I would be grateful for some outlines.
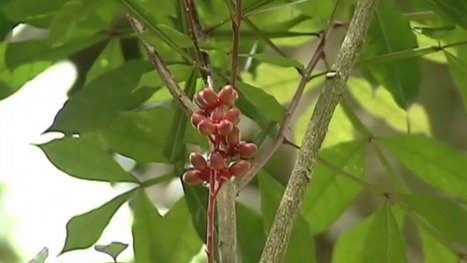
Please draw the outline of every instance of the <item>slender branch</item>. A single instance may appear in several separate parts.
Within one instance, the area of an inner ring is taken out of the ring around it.
[[[241,191],[254,177],[280,147],[286,137],[286,133],[294,113],[302,96],[307,83],[312,79],[311,74],[324,54],[324,49],[327,37],[328,37],[332,29],[342,24],[332,22],[332,19],[337,9],[339,1],[338,0],[329,23],[327,27],[321,35],[314,53],[301,77],[296,91],[285,113],[284,118],[280,126],[277,136],[272,144],[256,161],[251,168],[242,178],[237,189],[237,193]]]
[[[296,160],[290,179],[278,208],[277,212],[263,251],[260,262],[265,263],[281,262],[285,254],[295,220],[299,212],[299,208],[308,188],[310,181],[317,159],[319,150],[326,135],[330,120],[344,90],[345,84],[362,48],[367,30],[377,6],[378,0],[360,0],[357,4],[348,30],[331,71],[334,74],[329,74],[328,80],[325,85],[319,97],[310,122],[307,128],[301,149]]]
[[[163,82],[167,87],[169,91],[172,95],[179,103],[185,112],[188,116],[197,111],[198,111],[198,107],[191,101],[180,87],[165,64],[155,48],[145,41],[141,40],[148,54],[150,59],[159,75],[160,75]],[[141,33],[145,31],[144,25],[134,18],[128,15],[128,19],[132,27],[137,33]]]
[[[237,77],[238,59],[240,39],[240,30],[242,15],[242,0],[234,0],[234,12],[230,11],[231,16],[233,36],[233,41],[231,61],[231,76],[230,85],[235,86]],[[231,10],[231,4],[228,4],[229,10]],[[228,3],[232,0],[227,0]]]
[[[237,240],[236,217],[236,212],[235,201],[236,195],[235,184],[231,182],[225,183],[217,197],[218,221],[219,250],[221,262],[230,263],[237,263]]]

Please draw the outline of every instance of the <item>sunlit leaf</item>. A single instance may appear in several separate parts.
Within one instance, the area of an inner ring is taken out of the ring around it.
[[[66,227],[67,233],[65,244],[61,252],[61,254],[72,250],[88,248],[94,244],[99,238],[113,216],[123,203],[127,201],[135,190],[131,190],[114,198],[101,206],[83,214],[74,217],[69,220]]]
[[[440,234],[446,238],[447,238],[451,245],[460,245],[467,246],[467,237],[465,234],[465,230],[467,219],[467,211],[463,207],[452,201],[446,198],[427,194],[411,194],[403,197],[403,199],[408,205],[422,220],[426,222]]]
[[[419,226],[418,231],[420,237],[423,250],[424,262],[427,263],[451,262],[456,262],[458,259],[457,255],[452,251],[447,248],[438,240],[431,234]]]
[[[115,262],[119,254],[125,250],[128,246],[129,245],[121,242],[113,241],[110,244],[106,245],[95,245],[94,248],[95,250],[111,256]]]
[[[291,263],[299,261],[308,262],[316,262],[314,245],[308,225],[303,217],[299,215],[296,220],[288,244],[288,248],[283,262]],[[263,223],[265,228],[265,232],[268,233],[271,227],[284,190],[283,186],[281,185],[266,173],[261,173],[258,175],[259,179],[261,197],[261,208],[263,219]]]
[[[132,229],[134,244],[135,261],[139,263],[168,262],[166,263],[189,262],[192,257],[197,254],[203,244],[198,237],[189,216],[189,211],[184,200],[179,200],[169,212],[163,217],[159,214],[154,206],[143,190],[141,190],[135,199],[134,208],[134,219]]]
[[[305,198],[302,204],[302,215],[308,222],[313,233],[319,233],[325,230],[340,217],[344,210],[352,204],[362,187],[322,162],[319,161],[311,181],[311,185]],[[320,153],[320,157],[328,163],[341,170],[353,175],[357,178],[363,179],[364,174],[364,160],[366,144],[364,141],[350,141],[352,142],[342,143],[326,149]]]
[[[74,177],[88,180],[112,182],[131,182],[135,183],[139,181],[132,175],[126,172],[113,158],[108,152],[98,146],[95,142],[85,139],[69,137],[66,137],[61,139],[57,139],[39,146],[44,152],[49,160],[59,169]]]
[[[340,105],[338,105],[335,110],[328,128],[329,131],[323,143],[323,148],[330,147],[339,143],[352,140],[354,137],[354,128],[352,124],[348,119]],[[295,124],[294,132],[295,138],[295,142],[299,145],[302,143],[305,133],[310,121],[311,117],[313,111],[315,106],[315,102],[311,102],[309,107],[301,115]]]
[[[238,82],[237,87],[241,97],[242,96],[252,104],[265,116],[270,120],[278,123],[282,120],[285,110],[282,105],[278,103],[276,99],[262,90],[256,87],[240,82]]]
[[[419,103],[412,104],[410,108],[406,110],[400,108],[396,103],[394,99],[388,91],[380,88],[372,89],[371,85],[366,81],[356,78],[350,78],[348,82],[349,90],[353,96],[353,97],[369,114],[381,119],[381,120],[385,122],[392,128],[403,133],[421,133],[429,135],[431,132],[430,124],[427,113],[423,107]]]
[[[333,250],[332,263],[373,263],[376,257],[378,262],[397,263],[406,263],[407,259],[405,253],[405,243],[401,231],[402,220],[404,215],[400,209],[396,209],[385,203],[374,213],[340,236]]]
[[[70,134],[93,130],[107,126],[116,117],[117,111],[131,109],[139,105],[148,98],[155,91],[149,88],[142,88],[134,90],[137,86],[142,74],[152,69],[151,64],[145,61],[137,61],[135,60],[109,71],[95,79],[70,97],[63,107],[56,116],[53,124],[48,131],[58,131]]]
[[[366,43],[366,47],[362,56],[362,60],[377,56],[399,51],[412,49],[417,47],[416,39],[410,27],[408,20],[388,1],[381,1],[368,31],[368,37]],[[381,63],[369,66],[367,68],[374,78],[390,91],[399,106],[404,109],[409,108],[418,96],[421,79],[421,74],[417,59],[405,59],[400,61],[385,63]]]
[[[124,64],[124,58],[121,47],[120,40],[116,38],[111,38],[107,45],[104,49],[99,55],[96,59],[93,65],[87,74],[86,81],[88,83],[93,80],[97,77],[103,74],[108,71],[116,68]]]
[[[467,156],[456,151],[448,146],[428,137],[420,136],[403,136],[387,137],[378,139],[391,153],[409,169],[422,180],[436,188],[456,196],[463,198],[467,201],[467,194],[465,190],[467,187],[467,178],[464,171],[465,165],[467,162]]]

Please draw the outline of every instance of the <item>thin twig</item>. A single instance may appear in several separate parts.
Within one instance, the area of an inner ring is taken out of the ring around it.
[[[297,89],[286,111],[282,122],[279,129],[278,134],[271,146],[259,157],[248,172],[244,175],[239,183],[237,190],[237,193],[247,186],[248,184],[262,168],[278,149],[281,145],[286,137],[285,136],[293,115],[297,107],[305,89],[306,85],[311,79],[311,75],[324,53],[324,49],[327,37],[328,37],[332,29],[342,24],[337,24],[332,21],[333,15],[336,13],[338,2],[335,7],[329,23],[327,27],[321,35],[318,41],[319,41],[313,55],[300,79]]]
[[[192,40],[196,54],[198,63],[200,63],[201,67],[200,73],[201,73],[204,82],[206,86],[212,87],[211,74],[211,66],[209,62],[209,59],[206,54],[200,47],[200,42],[204,41],[206,37],[204,30],[200,22],[197,10],[193,0],[184,0],[184,5],[188,20],[189,25],[189,29]]]
[[[179,103],[185,112],[189,116],[198,111],[198,107],[192,102],[180,87],[165,64],[155,48],[145,41],[141,40],[148,54],[150,59],[159,75],[160,75],[163,82],[169,91],[172,95]],[[128,19],[132,27],[137,33],[141,33],[145,31],[144,25],[142,24],[136,19],[128,15]]]
[[[240,30],[242,15],[242,0],[234,0],[234,12],[230,11],[231,15],[233,35],[233,42],[231,60],[231,76],[230,85],[235,86],[237,77],[238,59],[240,39]],[[226,1],[232,1],[228,0]]]
[[[357,4],[351,21],[348,30],[331,71],[334,74],[329,74],[324,87],[322,90],[317,102],[309,124],[306,131],[305,136],[290,178],[279,206],[262,254],[260,262],[265,263],[270,263],[281,262],[285,254],[295,220],[299,212],[299,208],[309,186],[310,180],[317,161],[319,150],[326,135],[331,118],[336,107],[342,95],[343,91],[351,70],[360,54],[369,25],[377,6],[378,0],[360,0]]]

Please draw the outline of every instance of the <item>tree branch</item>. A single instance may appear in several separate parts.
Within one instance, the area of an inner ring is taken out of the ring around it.
[[[319,97],[317,102],[309,124],[306,131],[304,139],[287,186],[279,206],[262,254],[260,262],[265,263],[281,262],[285,254],[295,220],[299,212],[299,208],[302,201],[308,188],[310,181],[317,159],[320,147],[326,135],[329,123],[335,109],[340,99],[351,70],[357,59],[360,54],[369,25],[377,6],[378,0],[359,0],[355,10],[346,35],[339,51],[336,61],[328,75],[328,79]]]
[[[160,75],[163,82],[167,87],[169,91],[172,95],[179,103],[187,115],[190,116],[194,113],[198,111],[198,108],[184,92],[180,87],[165,64],[155,48],[145,41],[141,40],[148,54],[150,59],[159,75]],[[138,33],[141,33],[145,31],[144,25],[134,18],[128,15],[128,19],[134,31]]]

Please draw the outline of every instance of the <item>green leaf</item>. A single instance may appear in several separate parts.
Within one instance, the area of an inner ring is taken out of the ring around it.
[[[140,163],[155,162],[166,162],[167,160],[163,153],[163,149],[167,143],[167,139],[169,135],[170,127],[174,114],[173,110],[162,108],[156,108],[148,111],[136,112],[122,112],[118,114],[116,118],[108,127],[103,130],[103,135],[106,142],[110,149],[114,150],[118,153],[131,158]]]
[[[418,232],[420,237],[423,250],[424,262],[427,263],[451,262],[455,262],[458,261],[458,256],[452,251],[447,248],[434,237],[429,233],[421,227],[419,225]]]
[[[202,243],[198,237],[190,219],[189,212],[184,200],[179,200],[171,210],[163,218],[158,212],[143,190],[140,190],[135,200],[134,211],[134,219],[132,229],[134,244],[135,261],[139,263],[168,262],[167,263],[189,262],[194,255],[200,250]]]
[[[62,60],[79,51],[106,39],[108,37],[102,34],[103,35],[97,35],[77,41],[68,43],[65,45],[53,48],[49,47],[48,40],[31,40],[14,43],[8,43],[5,56],[5,64],[12,70],[24,64],[41,61],[51,63]]]
[[[400,108],[395,101],[393,97],[386,89],[379,88],[373,89],[369,83],[362,79],[351,77],[348,82],[350,92],[355,100],[371,115],[383,121],[392,128],[402,133],[416,133],[431,134],[431,128],[427,113],[423,106],[418,103],[412,104],[410,108],[405,110]]]
[[[93,245],[99,238],[113,216],[123,203],[127,201],[131,196],[136,188],[134,189],[119,195],[101,206],[83,214],[71,218],[66,225],[67,233],[65,244],[60,254],[77,249],[84,249]]]
[[[297,87],[300,77],[295,68],[286,68],[265,63],[261,63],[256,70],[256,75],[246,72],[241,72],[242,81],[249,85],[258,87],[274,97],[280,104],[284,104],[290,102]],[[304,91],[306,92],[319,86],[322,82],[324,78],[317,78],[309,81]]]
[[[179,47],[184,48],[191,48],[193,47],[193,43],[189,36],[182,33],[182,32],[178,31],[172,27],[166,25],[160,24],[156,26],[155,26],[159,31],[167,37],[174,41]],[[153,32],[144,32],[141,36],[144,40],[148,41],[151,44],[156,47],[160,45],[161,39],[155,36]]]
[[[458,52],[458,55],[456,56],[447,51],[444,51],[444,54],[446,57],[451,75],[462,96],[463,101],[464,103],[464,107],[467,108],[467,52]]]
[[[55,14],[66,1],[62,0],[42,0],[44,1],[37,0],[33,1],[27,0],[13,0],[15,1],[10,1],[4,6],[3,11],[5,15],[9,18],[14,21],[19,21],[38,27],[46,28],[49,24]]]
[[[388,137],[378,139],[392,154],[417,176],[421,179],[434,187],[439,189],[445,192],[467,200],[467,194],[465,190],[467,187],[467,179],[464,172],[467,161],[467,157],[447,146],[430,138],[422,136],[405,136]]]
[[[405,243],[400,232],[401,224],[404,215],[400,209],[391,208],[388,204],[384,204],[378,211],[365,219],[340,236],[333,250],[332,263],[356,263],[375,262],[375,258],[380,262],[389,262],[394,263],[403,262],[407,262],[405,255]],[[398,257],[389,258],[395,255]]]
[[[8,68],[5,61],[2,59],[0,62],[0,100],[5,98],[13,94],[22,87],[30,80],[49,67],[51,63],[46,61],[42,61],[31,63],[24,64],[16,68],[12,69]],[[0,57],[5,59],[7,45],[6,43],[0,43]]]
[[[74,177],[82,179],[98,181],[113,182],[129,182],[138,183],[138,180],[134,176],[129,173],[124,171],[122,167],[116,162],[108,152],[98,146],[95,142],[80,138],[66,137],[61,139],[57,139],[38,146],[43,150],[47,157],[57,168]]]
[[[362,56],[362,60],[377,56],[399,51],[412,49],[417,47],[417,41],[410,27],[408,20],[388,1],[382,1],[379,6],[368,31],[368,37],[366,43],[366,47]],[[420,68],[416,59],[406,59],[400,61],[373,65],[366,67],[372,76],[382,84],[385,88],[389,90],[401,108],[406,109],[414,102],[418,95],[421,78]]]
[[[351,205],[361,190],[362,187],[322,162],[319,161],[311,181],[311,185],[302,204],[302,215],[308,222],[313,233],[319,233],[325,230],[340,217],[347,207]],[[342,143],[326,149],[320,153],[320,157],[334,166],[361,179],[364,177],[364,162],[366,143],[363,141],[352,141],[350,142]]]
[[[269,54],[262,53],[258,53],[251,56],[251,57],[263,62],[278,66],[285,67],[294,67],[299,69],[304,70],[304,66],[299,62],[297,60],[285,57],[273,56]]]
[[[434,11],[440,14],[453,21],[465,29],[467,29],[467,18],[465,15],[467,12],[467,3],[462,0],[431,0],[434,1]]]
[[[100,54],[95,61],[93,65],[89,70],[86,77],[86,82],[88,83],[93,80],[97,77],[103,74],[120,66],[125,63],[125,60],[121,48],[120,39],[116,38],[112,38],[107,44],[104,50]]]
[[[18,23],[8,18],[4,10],[5,6],[9,4],[13,0],[0,0],[0,41],[4,41],[6,37],[11,31]]]
[[[287,251],[283,262],[316,262],[314,244],[308,225],[303,217],[299,215],[296,220],[294,225],[288,245]],[[265,228],[265,232],[268,233],[270,228],[271,227],[284,190],[282,186],[270,176],[264,173],[258,174],[261,197],[261,209],[263,217],[263,223]]]
[[[95,130],[109,125],[116,116],[117,111],[131,109],[139,105],[148,98],[155,91],[149,88],[142,88],[135,90],[143,73],[152,69],[151,63],[144,61],[138,61],[134,60],[126,63],[119,67],[105,73],[88,84],[82,89],[71,96],[60,111],[56,115],[54,122],[48,131],[59,131],[67,134],[71,134]]]
[[[75,0],[73,1],[68,1],[61,7],[59,11],[54,17],[49,27],[50,31],[48,40],[51,46],[59,46],[71,40],[76,40],[90,36],[102,31],[109,30],[112,25],[111,23],[119,10],[119,5],[115,1],[97,0]]]
[[[96,251],[101,252],[110,256],[111,256],[114,261],[117,262],[117,258],[119,254],[125,250],[128,246],[129,245],[121,242],[112,241],[110,244],[106,245],[95,245],[94,248]]]
[[[264,230],[263,221],[260,215],[250,209],[241,203],[236,203],[237,219],[237,227],[238,243],[242,257],[242,262],[247,263],[255,263],[259,262],[266,238]]]
[[[45,263],[46,260],[49,255],[49,251],[47,247],[43,247],[40,252],[31,260],[27,263]]]
[[[207,188],[199,185],[195,186],[186,184],[182,182],[185,197],[184,199],[188,207],[191,214],[191,219],[194,226],[198,235],[201,240],[205,240],[206,236],[207,209],[208,199],[209,194]]]
[[[363,243],[364,251],[361,263],[374,263],[376,258],[381,263],[407,263],[406,251],[406,247],[404,238],[393,214],[391,209],[387,203],[376,212],[370,226],[370,230],[367,234]]]
[[[261,89],[241,82],[237,82],[237,88],[241,96],[242,96],[258,109],[261,113],[265,115],[266,118],[277,123],[281,122],[283,118],[285,111],[282,105],[278,103],[276,99],[272,96],[268,94]],[[247,111],[245,114],[248,115]]]
[[[427,194],[411,194],[403,197],[403,199],[406,203],[422,220],[426,222],[432,227],[441,235],[448,239],[452,245],[460,245],[467,246],[467,237],[465,234],[465,225],[467,221],[467,211],[461,206],[446,198]]]

